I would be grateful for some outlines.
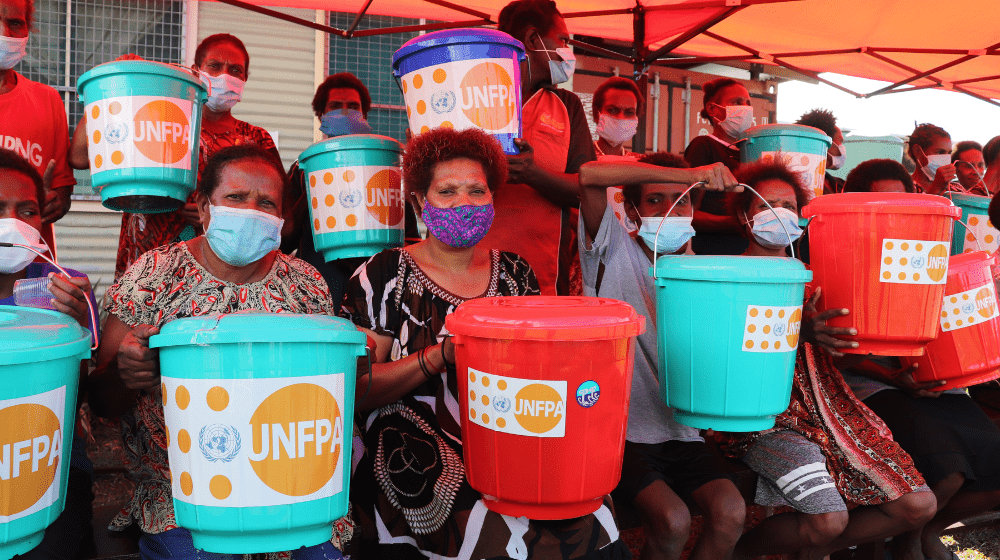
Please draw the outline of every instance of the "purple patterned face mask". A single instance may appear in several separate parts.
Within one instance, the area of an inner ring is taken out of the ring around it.
[[[467,248],[476,245],[487,233],[492,223],[494,216],[494,208],[492,204],[487,204],[479,206],[467,205],[449,208],[438,208],[427,202],[423,205],[422,218],[428,229],[437,239],[454,248]]]

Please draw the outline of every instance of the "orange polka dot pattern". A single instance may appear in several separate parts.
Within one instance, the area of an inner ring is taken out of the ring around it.
[[[945,284],[947,280],[947,268],[950,246],[946,243],[937,241],[892,239],[883,239],[880,261],[879,278],[881,282],[911,284]]]
[[[785,307],[749,305],[747,309],[745,325],[741,347],[744,352],[794,352],[797,347],[801,322],[801,306],[789,306]]]

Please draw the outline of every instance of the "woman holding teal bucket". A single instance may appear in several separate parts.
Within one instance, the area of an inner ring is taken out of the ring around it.
[[[850,346],[854,343],[837,339],[833,336],[851,336],[850,329],[827,327],[824,321],[847,311],[838,309],[817,313],[815,307],[820,295],[818,288],[806,304],[789,408],[776,418],[775,427],[766,431],[725,435],[723,448],[730,456],[741,457],[759,476],[756,503],[767,506],[791,506],[795,511],[771,516],[742,537],[736,549],[736,558],[797,552],[809,558],[820,558],[845,547],[890,537],[919,526],[933,515],[935,500],[907,454],[893,441],[886,426],[852,394],[833,363],[833,356],[843,355],[836,348]],[[765,223],[762,209],[768,205],[745,192],[734,199],[729,209],[732,216],[742,222],[751,245],[747,255],[784,257],[789,234],[793,241],[798,237],[799,202],[807,195],[798,175],[780,163],[757,163],[742,168],[736,177],[756,189],[778,215]],[[894,558],[918,559],[917,550],[900,550]]]
[[[121,530],[137,521],[143,534],[139,544],[144,558],[223,558],[194,549],[189,531],[178,527],[174,515],[157,352],[149,348],[149,337],[158,333],[161,326],[170,320],[216,313],[231,313],[248,310],[276,312],[334,314],[326,283],[311,265],[278,252],[287,179],[280,161],[262,148],[247,145],[221,149],[206,164],[196,197],[199,217],[206,226],[205,235],[150,251],[141,257],[108,291],[108,319],[98,357],[98,368],[91,376],[90,404],[96,413],[107,416],[121,415],[126,463],[136,484],[135,494],[111,525]],[[336,558],[341,555],[331,542],[294,552],[296,558]],[[337,534],[337,546],[350,539],[350,522],[345,532]]]

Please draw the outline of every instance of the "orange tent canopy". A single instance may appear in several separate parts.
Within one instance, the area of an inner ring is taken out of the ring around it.
[[[860,97],[929,88],[956,90],[999,105],[994,99],[1000,99],[1000,26],[992,20],[997,11],[996,0],[950,0],[944,3],[930,0],[717,0],[557,0],[572,34],[624,42],[633,46],[628,57],[579,42],[578,47],[629,61],[641,70],[655,60],[662,64],[691,66],[699,63],[737,61],[785,66]],[[369,30],[337,29],[288,16],[259,5],[283,6],[402,17],[420,16],[431,22],[421,28],[428,29],[494,24],[505,0],[338,0],[334,5],[327,0],[219,0],[347,37],[415,30],[418,26]],[[817,75],[822,71],[893,82],[890,86],[873,92],[852,92]]]

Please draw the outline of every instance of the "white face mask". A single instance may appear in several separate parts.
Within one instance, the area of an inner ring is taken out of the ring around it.
[[[638,122],[638,118],[626,119],[621,119],[613,117],[604,113],[600,113],[598,123],[596,129],[598,136],[602,138],[610,144],[614,146],[618,146],[624,143],[633,137],[636,133]]]
[[[0,36],[0,70],[8,70],[14,68],[24,57],[26,53],[26,45],[28,41],[28,37],[19,38]]]
[[[5,218],[0,220],[0,242],[14,243],[33,247],[42,252],[49,251],[39,232],[30,225],[16,218]],[[29,250],[17,247],[0,247],[0,274],[10,274],[21,271],[34,261],[37,255]]]
[[[740,138],[746,130],[753,125],[753,110],[752,106],[744,105],[725,106],[726,116],[725,120],[719,122],[718,125],[726,134],[733,138]]]
[[[210,85],[210,90],[208,99],[206,103],[207,108],[215,112],[224,112],[230,110],[237,103],[241,100],[245,82],[228,74],[221,74],[217,76],[210,76],[203,73],[203,79],[207,80]]]
[[[789,246],[789,236],[793,243],[802,236],[803,231],[799,226],[799,218],[796,213],[786,208],[780,207],[773,210],[767,209],[754,215],[753,220],[752,235],[758,244],[769,249],[780,249]]]
[[[576,60],[575,56],[570,48],[556,48],[554,51],[546,48],[539,35],[539,41],[541,44],[539,51],[547,53],[551,83],[555,85],[567,82],[571,79],[574,73],[576,64]],[[552,59],[554,54],[557,60]]]
[[[846,148],[844,144],[835,144],[840,152],[840,156],[831,156],[832,162],[827,168],[831,170],[836,170],[842,168],[846,161]]]
[[[684,217],[672,216],[670,217],[642,217],[638,235],[649,249],[659,254],[670,254],[679,251],[696,233],[692,225],[693,217]]]
[[[937,171],[940,167],[951,164],[951,154],[934,154],[932,155],[926,155],[928,161],[927,165],[922,168],[922,170],[928,180],[933,181]]]

